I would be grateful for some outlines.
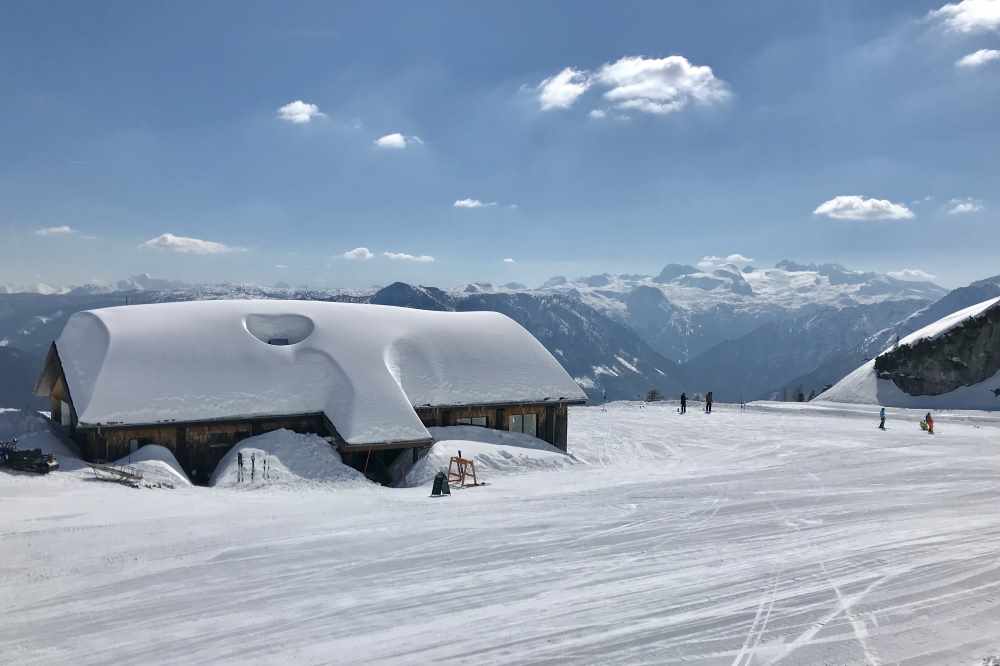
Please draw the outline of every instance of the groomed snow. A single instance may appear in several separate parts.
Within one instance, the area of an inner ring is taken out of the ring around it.
[[[814,400],[820,402],[826,401],[839,403],[872,404],[896,407],[932,409],[1000,410],[1000,402],[992,391],[1000,387],[1000,372],[983,382],[959,388],[945,394],[933,396],[913,396],[904,392],[890,380],[877,378],[874,358],[853,371]],[[946,332],[970,317],[978,315],[999,302],[1000,298],[994,298],[955,312],[901,339],[899,344],[912,344],[918,340],[936,337]]]
[[[338,451],[323,438],[313,434],[300,434],[284,429],[280,429],[242,440],[227,453],[218,465],[210,481],[210,486],[233,487],[247,489],[274,488],[288,489],[319,485],[330,487],[346,485],[350,486],[371,485],[362,473],[344,464]],[[238,454],[243,453],[245,478],[241,484],[238,479]],[[267,462],[267,477],[263,474]]]
[[[254,416],[325,413],[348,444],[422,440],[430,437],[413,410],[413,406],[583,400],[586,395],[538,341],[509,317],[493,312],[435,312],[385,306],[304,301],[240,300],[149,304],[78,312],[70,318],[56,344],[81,423],[93,425],[118,423],[133,424]],[[281,337],[293,344],[279,346],[266,342]]]
[[[393,471],[396,478],[400,478],[397,485],[404,487],[422,486],[431,482],[438,471],[448,471],[450,458],[461,453],[463,458],[474,460],[478,479],[482,482],[492,482],[498,476],[543,470],[553,470],[578,463],[578,460],[543,440],[521,433],[494,430],[475,426],[451,426],[447,427],[433,427],[429,429],[435,441],[429,451],[414,464],[410,464],[409,452],[404,452],[394,465]]]
[[[299,492],[236,492],[187,486],[170,492],[146,492],[78,479],[0,475],[0,661],[15,664],[192,663],[529,664],[842,665],[972,666],[1000,652],[1000,505],[998,498],[1000,414],[941,414],[935,437],[918,430],[919,412],[891,410],[887,432],[877,431],[877,408],[839,405],[753,404],[745,411],[717,403],[711,416],[694,410],[681,417],[673,404],[614,403],[606,407],[571,408],[569,449],[588,464],[489,478],[491,484],[431,500],[425,487],[392,490],[369,484],[326,493],[322,485],[302,485]]]

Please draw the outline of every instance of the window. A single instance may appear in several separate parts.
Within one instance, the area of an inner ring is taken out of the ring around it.
[[[537,415],[532,413],[523,415],[523,432],[532,436],[537,436]]]
[[[527,414],[515,414],[510,416],[509,423],[509,430],[512,432],[521,432],[533,436],[537,436],[537,415],[533,413]]]
[[[464,417],[456,418],[455,425],[471,425],[483,427],[488,427],[487,417],[483,416],[478,417]]]

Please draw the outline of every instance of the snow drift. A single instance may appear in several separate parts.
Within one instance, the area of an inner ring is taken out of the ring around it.
[[[904,391],[889,379],[880,378],[875,367],[877,358],[869,361],[849,374],[828,390],[818,396],[815,400],[859,404],[877,404],[893,407],[928,409],[959,409],[1000,410],[1000,397],[995,393],[995,389],[1000,389],[1000,371],[983,381],[936,395],[912,395]],[[953,313],[901,339],[898,346],[911,346],[921,341],[933,340],[947,335],[972,317],[978,317],[1000,302],[1000,298],[993,298]],[[879,357],[893,352],[890,348],[882,352]],[[955,363],[965,363],[964,359],[955,359]]]
[[[429,428],[436,441],[426,455],[411,465],[409,452],[404,452],[393,466],[392,472],[394,477],[400,479],[396,485],[403,487],[420,486],[431,482],[438,471],[448,469],[450,459],[461,451],[464,458],[473,460],[481,481],[499,474],[512,474],[540,470],[553,470],[576,464],[578,460],[548,443],[526,434],[494,430],[475,426],[447,426]]]
[[[171,451],[163,446],[155,444],[148,444],[141,447],[134,453],[115,461],[119,465],[127,465],[135,468],[142,472],[144,481],[148,483],[160,483],[172,486],[176,485],[187,486],[192,485],[190,480]]]
[[[37,412],[14,409],[0,409],[0,440],[18,439],[18,449],[41,449],[42,453],[55,455],[59,463],[59,468],[55,473],[73,471],[86,467],[77,454],[57,433],[48,419]]]
[[[291,487],[302,485],[329,484],[365,485],[370,483],[362,473],[344,464],[339,454],[333,446],[323,438],[313,434],[300,434],[284,429],[280,429],[243,440],[227,452],[218,465],[210,481],[210,486],[237,487],[255,487],[268,486]],[[238,455],[241,451],[244,458],[245,481],[241,484],[238,480]],[[250,481],[252,465],[254,469],[254,481]],[[268,468],[267,478],[264,475],[265,460]]]
[[[140,424],[209,419],[324,413],[349,445],[427,440],[431,437],[414,411],[414,406],[585,400],[586,396],[567,373],[536,339],[512,319],[494,312],[437,312],[376,305],[302,301],[242,300],[146,304],[78,312],[69,319],[50,356],[35,393],[46,394],[57,376],[55,360],[61,361],[81,425]]]

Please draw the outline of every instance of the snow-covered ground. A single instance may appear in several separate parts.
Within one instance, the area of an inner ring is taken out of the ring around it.
[[[570,410],[570,451],[581,462],[556,469],[488,475],[486,487],[455,491],[449,499],[429,499],[427,488],[303,484],[286,492],[239,492],[225,488],[134,489],[88,481],[85,472],[57,472],[46,477],[0,474],[0,663],[412,663],[887,664],[975,664],[1000,651],[1000,456],[1000,417],[995,414],[938,414],[936,436],[920,432],[913,412],[890,410],[887,432],[879,432],[872,407],[753,404],[745,411],[721,404],[711,416],[695,411],[681,417],[673,404],[616,404]]]

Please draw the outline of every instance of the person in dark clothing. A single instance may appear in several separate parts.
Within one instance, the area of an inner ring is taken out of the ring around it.
[[[682,392],[680,399],[680,413],[685,415],[686,411],[687,401],[686,393]]]
[[[255,476],[255,454],[251,454],[251,481],[253,481]]]
[[[885,409],[883,406],[880,410],[880,423],[878,428],[885,431],[885,424],[886,414]]]
[[[244,465],[243,456],[242,452],[238,452],[237,458],[238,464],[238,482],[242,483],[244,480]]]
[[[712,413],[713,397],[713,392],[709,391],[706,395],[705,400],[705,413]]]

